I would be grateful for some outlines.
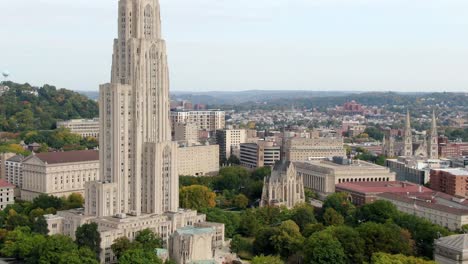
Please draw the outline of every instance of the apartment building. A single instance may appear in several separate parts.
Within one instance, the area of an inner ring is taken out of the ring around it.
[[[171,111],[171,117],[172,129],[174,132],[176,123],[192,123],[196,125],[199,130],[205,130],[213,132],[217,130],[225,129],[225,112],[220,110],[207,110],[205,111]]]
[[[17,154],[11,153],[0,153],[0,179],[6,179],[6,160],[7,160],[12,157],[16,155]]]
[[[464,197],[468,197],[468,169],[456,168],[450,168],[446,169],[435,169],[430,171],[430,181],[429,181],[431,189],[442,192],[452,195]]]
[[[20,188],[23,186],[23,165],[22,163],[25,158],[24,156],[20,155],[16,155],[6,160],[5,165],[5,177],[6,181]]]
[[[178,167],[178,171],[179,175],[184,176],[211,176],[216,175],[219,171],[219,145],[201,145],[199,146],[187,146],[179,147],[178,152],[178,157],[177,161]]]

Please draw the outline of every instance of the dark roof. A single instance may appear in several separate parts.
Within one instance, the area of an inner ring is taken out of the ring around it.
[[[281,171],[286,172],[289,167],[291,163],[290,161],[280,160],[281,161],[277,161],[274,166],[273,170],[277,171]]]
[[[39,153],[34,155],[39,159],[48,164],[71,163],[77,162],[94,161],[99,161],[99,151],[93,150],[81,150],[79,151],[56,152]]]

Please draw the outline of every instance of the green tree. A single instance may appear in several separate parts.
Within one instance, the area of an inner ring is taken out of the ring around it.
[[[247,206],[249,201],[247,197],[243,194],[239,194],[235,196],[232,202],[232,205],[237,208],[241,209],[245,209]]]
[[[153,251],[157,248],[161,248],[163,246],[163,242],[161,238],[151,230],[149,229],[144,229],[136,233],[135,242],[139,243],[144,250]]]
[[[338,192],[328,196],[325,200],[323,205],[323,209],[325,212],[327,208],[332,208],[344,217],[350,216],[354,214],[355,208],[355,206],[348,200],[348,196],[347,193],[342,192]]]
[[[275,251],[285,258],[291,256],[302,249],[302,245],[305,239],[301,235],[299,226],[292,220],[288,220],[281,223],[277,230],[277,233],[270,238],[274,245]]]
[[[101,239],[100,234],[98,231],[98,227],[96,223],[91,223],[89,224],[84,224],[77,228],[76,232],[75,233],[76,238],[76,242],[79,247],[87,247],[94,251],[97,257],[98,256],[101,250],[100,243],[101,245]]]
[[[304,203],[295,206],[292,211],[292,215],[291,219],[299,226],[301,230],[304,230],[305,228],[308,224],[312,224],[317,222],[315,218],[314,212],[314,208],[311,205]]]
[[[33,199],[33,208],[43,208],[41,209],[53,208],[57,210],[59,210],[63,208],[63,200],[57,197],[44,194],[42,194],[37,197]]]
[[[70,237],[61,235],[54,235],[47,238],[46,240],[39,249],[37,255],[39,263],[61,263],[60,260],[65,256],[63,255],[69,254],[77,250],[77,246]]]
[[[279,233],[278,228],[268,227],[264,227],[257,232],[253,243],[253,249],[254,253],[258,254],[271,255],[275,255],[279,253],[276,251],[275,242],[271,239],[275,236],[279,235]]]
[[[146,264],[150,263],[155,264],[162,264],[162,262],[156,255],[154,251],[152,251],[141,249],[131,249],[124,252],[119,259],[119,264]]]
[[[35,220],[32,226],[32,231],[39,234],[43,235],[47,235],[49,233],[48,226],[47,222],[43,215],[39,215]]]
[[[254,257],[250,263],[253,264],[284,264],[280,257],[276,256],[268,256],[260,255],[262,256],[258,256]]]
[[[366,250],[364,240],[360,236],[359,232],[348,226],[343,225],[339,226],[335,226],[327,228],[327,232],[330,232],[334,238],[338,240],[342,246],[345,253],[346,259],[346,263],[364,263],[364,258]]]
[[[191,185],[193,186],[182,187],[179,194],[180,198],[180,206],[183,208],[187,208],[192,209],[199,210],[203,208],[213,208],[216,204],[215,197],[216,199],[216,194],[208,189],[206,186],[196,185]]]
[[[396,207],[391,203],[387,201],[380,200],[375,201],[375,202],[361,206],[356,211],[356,218],[358,222],[368,222],[370,221],[378,223],[384,223],[398,214]]]
[[[379,252],[381,253],[376,253],[372,256],[371,263],[372,264],[436,264],[436,262],[415,257],[402,255],[403,254],[394,255],[388,254]]]
[[[122,254],[128,250],[129,250],[135,247],[135,245],[126,237],[120,237],[115,240],[111,246],[111,248],[114,253],[117,257],[119,259]]]
[[[83,247],[76,250],[74,250],[70,252],[65,252],[59,255],[59,260],[58,264],[97,264],[99,263],[97,259],[96,258],[95,253],[90,249],[86,247]]]
[[[346,258],[344,250],[342,246],[339,241],[335,238],[328,232],[323,231],[314,234],[307,239],[305,243],[304,248],[305,262],[308,263],[327,264],[331,263],[338,264],[346,264]]]
[[[10,209],[6,218],[5,226],[7,230],[13,230],[18,227],[24,226],[28,226],[29,227],[31,223],[30,223],[29,219],[26,215],[17,213],[15,210],[11,209]]]
[[[78,208],[82,208],[84,204],[84,199],[82,195],[78,193],[72,193],[63,201],[64,207],[64,209],[71,209]]]
[[[328,226],[336,226],[344,224],[344,217],[341,215],[334,209],[330,207],[326,209],[323,215],[324,224]]]
[[[253,180],[263,181],[263,179],[271,174],[271,167],[260,167],[262,168],[258,168],[253,171],[251,176]]]

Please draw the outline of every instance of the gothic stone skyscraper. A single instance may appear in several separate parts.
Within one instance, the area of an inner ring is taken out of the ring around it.
[[[119,0],[118,37],[114,42],[114,47],[111,83],[102,85],[100,91],[100,180],[85,183],[85,209],[61,211],[54,215],[46,215],[49,230],[49,234],[63,234],[74,237],[76,229],[83,224],[92,222],[97,224],[101,237],[101,262],[113,263],[117,260],[111,249],[114,240],[123,236],[133,240],[139,231],[148,228],[160,235],[165,242],[169,244],[169,238],[177,229],[202,223],[206,227],[212,224],[205,222],[206,216],[195,211],[178,208],[179,201],[177,163],[177,145],[171,141],[168,70],[165,43],[161,38],[160,11],[158,0]],[[219,224],[213,224],[219,231]],[[216,237],[224,237],[216,232]]]
[[[100,139],[101,183],[91,187],[89,196],[99,195],[100,190],[104,190],[106,185],[113,185],[111,198],[104,203],[97,203],[97,208],[88,208],[88,213],[100,216],[108,216],[120,213],[134,215],[169,212],[178,210],[178,177],[176,163],[177,147],[171,140],[169,85],[167,59],[165,42],[161,37],[160,8],[158,0],[121,0],[119,4],[118,37],[114,42],[114,48],[111,83],[100,86],[100,106],[101,134]]]

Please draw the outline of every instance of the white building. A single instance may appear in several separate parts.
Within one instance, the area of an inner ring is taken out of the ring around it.
[[[256,143],[240,143],[240,164],[247,168],[257,168],[267,166],[271,167],[275,165],[277,161],[279,161],[281,157],[281,147],[274,142],[264,141],[259,141]]]
[[[96,181],[99,177],[99,152],[94,150],[84,150],[80,151],[58,152],[39,153],[31,155],[23,160],[23,183],[21,189],[21,200],[31,201],[41,194],[45,194],[60,197],[67,196],[73,193],[77,193],[84,194],[85,183],[89,181]]]
[[[434,248],[435,246],[434,254],[434,259],[436,263],[441,264],[468,264],[468,234],[459,234],[450,236],[442,237],[434,241]]]
[[[6,163],[7,159],[8,159],[16,155],[17,154],[11,153],[0,153],[0,179],[6,179]]]
[[[205,263],[214,260],[215,256],[215,247],[214,243],[215,235],[215,229],[208,227],[200,227],[186,226],[188,227],[181,228],[175,231],[170,240],[170,256],[177,264],[186,264],[203,262]]]
[[[10,183],[18,187],[18,188],[22,188],[23,184],[23,165],[22,163],[25,158],[24,156],[20,155],[15,155],[5,161],[5,175],[6,175],[5,179]]]
[[[175,130],[175,123],[192,123],[196,125],[199,130],[205,130],[213,132],[217,130],[221,130],[225,128],[225,112],[220,110],[206,110],[202,111],[171,111],[171,121],[173,126],[173,130]]]
[[[61,127],[69,129],[71,133],[73,133],[78,134],[84,138],[89,137],[99,138],[99,118],[95,118],[93,119],[75,119],[64,121],[58,121],[56,125],[59,129]]]
[[[287,139],[284,145],[284,150],[285,158],[290,161],[294,162],[299,161],[304,161],[323,158],[329,158],[337,156],[346,156],[346,152],[344,146],[342,138],[330,138],[326,137],[316,138],[299,138],[295,138]]]
[[[177,141],[184,141],[189,142],[189,143],[198,141],[198,130],[199,132],[198,126],[194,123],[175,123],[174,125],[173,123],[174,129],[174,140]]]
[[[206,216],[195,211],[179,209],[179,177],[177,169],[178,148],[176,143],[171,141],[171,133],[168,66],[165,41],[161,38],[160,9],[159,0],[120,0],[118,11],[118,37],[114,42],[114,50],[111,77],[111,82],[100,86],[100,172],[98,181],[85,182],[85,209],[59,212],[54,216],[47,216],[50,234],[60,233],[72,236],[81,224],[92,222],[96,223],[102,239],[100,257],[102,262],[114,264],[117,260],[110,247],[118,237],[126,237],[133,240],[138,231],[149,228],[161,236],[166,243],[170,234],[181,228],[205,221]],[[209,250],[204,248],[196,248],[201,251]]]
[[[210,176],[217,175],[219,171],[219,145],[195,145],[193,146],[185,146],[179,147],[178,152],[178,156],[181,157],[177,159],[177,166],[179,175],[184,176]]]
[[[0,179],[0,210],[1,210],[5,209],[7,205],[14,204],[14,191],[15,187],[14,185],[9,183],[3,179]]]
[[[247,143],[247,130],[243,129],[226,129],[224,130],[218,130],[216,133],[216,139],[217,143],[220,147],[220,160],[227,159],[232,155],[239,157],[240,155],[240,143]]]

